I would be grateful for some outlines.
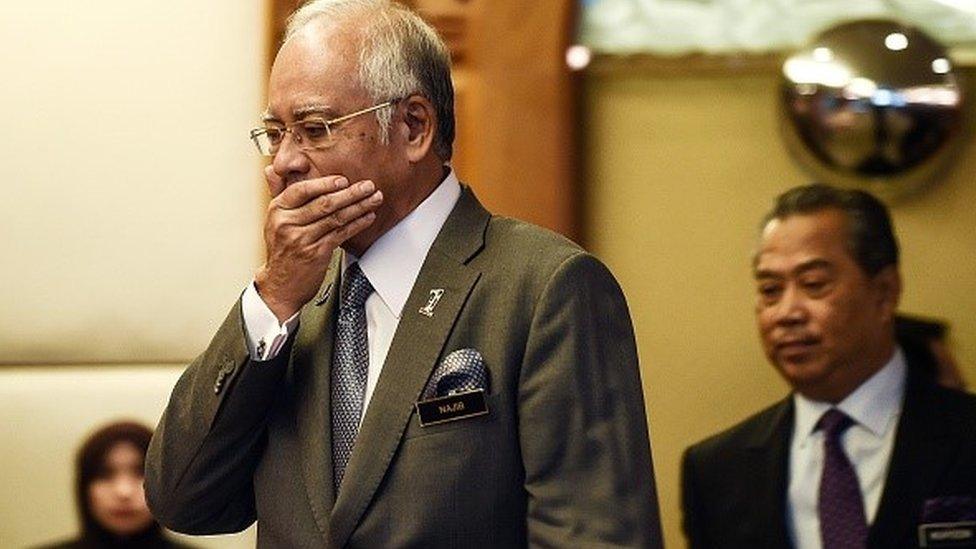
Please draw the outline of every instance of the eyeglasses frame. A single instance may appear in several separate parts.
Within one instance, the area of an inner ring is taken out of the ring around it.
[[[399,99],[391,99],[357,111],[331,119],[320,121],[324,124],[329,139],[331,139],[333,130],[333,126],[365,114],[396,105]],[[307,118],[287,124],[281,129],[286,133],[291,133],[300,150],[306,151],[322,149],[322,147],[308,146],[303,144],[301,135],[296,133],[293,129],[296,126],[307,122],[311,119]],[[262,148],[258,140],[262,135],[266,135],[269,128],[265,127],[252,128],[249,133],[251,140],[262,155],[272,157],[276,155],[277,151],[266,153]]]

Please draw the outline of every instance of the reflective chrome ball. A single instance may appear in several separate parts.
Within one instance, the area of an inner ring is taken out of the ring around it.
[[[788,147],[806,169],[821,181],[839,185],[864,187],[882,196],[895,197],[915,190],[935,178],[945,165],[961,135],[962,125],[963,92],[945,48],[920,30],[890,21],[869,20],[847,23],[831,28],[815,38],[810,46],[788,57],[782,67],[781,103],[784,133]]]

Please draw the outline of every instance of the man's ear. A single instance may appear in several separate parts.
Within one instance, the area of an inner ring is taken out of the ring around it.
[[[436,112],[431,102],[425,97],[418,95],[411,95],[402,101],[404,124],[403,128],[407,158],[410,163],[417,163],[424,159],[430,152],[433,146],[433,142],[436,129]]]
[[[889,265],[877,273],[872,280],[872,286],[875,288],[880,312],[884,320],[893,322],[895,314],[897,310],[902,288],[902,282],[899,269],[896,265]]]

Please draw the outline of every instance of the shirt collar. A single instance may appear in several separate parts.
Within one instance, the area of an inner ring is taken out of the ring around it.
[[[883,436],[894,424],[894,419],[900,414],[903,401],[907,368],[902,350],[896,347],[896,351],[884,367],[863,383],[852,393],[835,406],[828,402],[816,401],[794,392],[795,416],[794,431],[805,441],[813,432],[816,425],[823,413],[832,407],[836,407],[877,437]]]
[[[343,273],[350,264],[358,261],[360,267],[385,305],[399,319],[403,308],[430,248],[461,194],[460,184],[452,168],[446,177],[433,192],[410,213],[371,245],[360,259],[347,252],[343,255]]]

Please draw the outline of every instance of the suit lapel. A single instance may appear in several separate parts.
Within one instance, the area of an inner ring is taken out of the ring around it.
[[[334,325],[340,284],[339,280],[342,253],[338,250],[333,256],[318,296],[302,310],[299,329],[292,356],[292,364],[295,378],[293,388],[297,395],[296,425],[301,451],[301,466],[310,505],[317,524],[324,538],[328,539],[329,519],[334,500],[332,469],[330,395],[331,365],[333,349]]]
[[[745,528],[749,531],[751,539],[764,540],[760,547],[790,547],[786,524],[786,507],[789,449],[793,428],[794,416],[793,399],[789,396],[773,410],[770,420],[763,429],[758,431],[747,446],[747,450],[752,456],[752,464],[748,469],[748,490],[754,499],[754,513],[750,516],[741,518],[747,521]]]
[[[377,385],[367,409],[331,518],[330,545],[338,548],[345,545],[373,497],[395,454],[416,400],[420,394],[471,291],[481,273],[465,265],[484,245],[484,235],[490,215],[479,204],[469,189],[464,188],[458,202],[432,246],[406,303]],[[444,290],[431,316],[420,313],[435,288]]]
[[[869,531],[868,547],[890,547],[902,545],[903,540],[915,537],[913,530],[917,527],[922,504],[926,496],[931,494],[941,474],[945,471],[958,443],[947,427],[952,424],[953,418],[944,417],[929,387],[930,382],[922,378],[913,366],[909,365],[905,396],[888,471],[878,511]]]

